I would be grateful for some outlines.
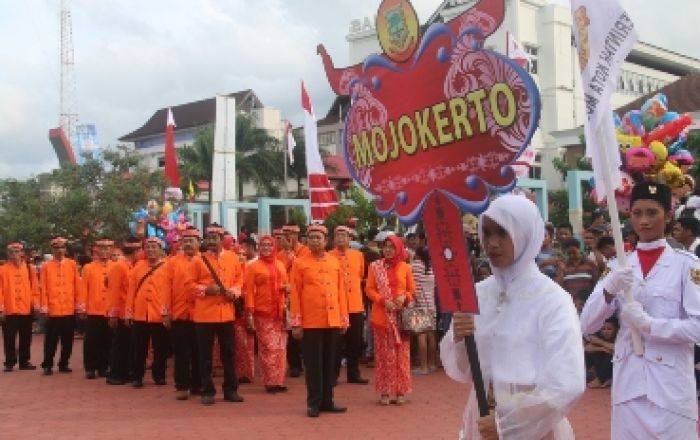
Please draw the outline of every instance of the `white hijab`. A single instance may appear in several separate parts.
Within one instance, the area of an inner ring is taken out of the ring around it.
[[[506,268],[498,268],[491,266],[492,272],[502,289],[507,290],[511,283],[520,275],[529,270],[531,266],[535,265],[534,260],[541,250],[545,232],[544,222],[536,205],[524,196],[510,194],[501,196],[492,202],[490,206],[479,218],[479,239],[483,244],[483,218],[488,217],[502,227],[508,234],[513,242],[514,250],[514,262]]]

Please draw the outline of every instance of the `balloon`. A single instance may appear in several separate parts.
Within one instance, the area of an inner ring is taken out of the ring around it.
[[[646,133],[642,122],[642,116],[641,111],[637,110],[628,111],[623,117],[622,122],[623,132],[628,135],[642,136]]]
[[[666,147],[662,142],[654,141],[649,144],[649,150],[654,154],[656,162],[656,167],[662,167],[666,161],[668,157],[668,151]]]
[[[643,147],[643,139],[639,136],[632,136],[623,134],[618,132],[616,135],[618,143],[619,143],[621,152],[626,153],[630,148],[637,147]]]
[[[680,118],[680,115],[676,112],[668,112],[659,120],[660,124],[666,124],[666,123],[674,121]]]
[[[631,173],[648,173],[656,162],[656,157],[649,149],[641,147],[636,147],[628,150],[625,155],[627,167],[627,171]]]
[[[675,164],[679,166],[684,165],[691,165],[694,163],[694,159],[691,154],[688,150],[680,149],[674,155],[669,156],[668,160]]]
[[[660,174],[665,183],[673,187],[678,186],[682,186],[684,182],[683,173],[679,167],[670,162],[666,162],[660,172]]]
[[[652,143],[654,141],[660,141],[669,144],[673,143],[686,128],[691,125],[693,121],[690,114],[685,114],[674,121],[661,125],[657,127],[646,135],[645,140],[648,144]]]
[[[168,201],[166,201],[163,205],[163,206],[161,211],[164,217],[167,217],[173,210],[173,205]]]
[[[665,95],[661,93],[659,93],[645,102],[641,109],[643,123],[647,131],[652,130],[667,113],[667,99]]]
[[[615,128],[619,131],[622,131],[623,127],[622,123],[622,119],[620,117],[617,113],[613,112],[613,120]]]

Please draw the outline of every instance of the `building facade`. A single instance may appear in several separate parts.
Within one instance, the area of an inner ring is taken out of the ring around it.
[[[505,54],[507,32],[522,44],[530,56],[528,69],[540,89],[542,106],[540,127],[531,141],[536,153],[536,159],[530,171],[530,177],[546,179],[549,189],[560,189],[564,187],[561,176],[552,164],[552,159],[562,157],[565,146],[579,143],[576,127],[583,126],[585,115],[577,52],[574,44],[571,12],[568,7],[549,3],[545,0],[506,0],[506,14],[502,26],[485,41],[485,48]],[[634,48],[623,65],[617,91],[612,98],[613,108],[618,108],[648,93],[659,89],[687,74],[700,71],[700,60],[648,44],[639,42]],[[362,62],[368,54],[381,52],[376,36],[373,18],[366,17],[351,21],[348,36],[350,65]],[[449,20],[474,4],[476,0],[445,0],[427,21],[426,25],[436,22]],[[566,136],[556,135],[565,132]]]

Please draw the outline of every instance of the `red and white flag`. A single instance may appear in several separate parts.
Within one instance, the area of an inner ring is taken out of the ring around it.
[[[322,221],[338,207],[338,199],[336,194],[331,186],[320,155],[317,133],[317,124],[310,98],[302,80],[301,87],[301,101],[304,112],[304,136],[305,142],[306,164],[308,176],[308,189],[311,207],[311,223],[317,223],[324,222]]]
[[[286,126],[287,148],[287,153],[289,160],[290,165],[294,165],[294,156],[293,151],[296,146],[296,142],[293,135],[292,127],[291,123],[287,122]]]
[[[167,119],[165,131],[165,175],[167,179],[172,187],[180,187],[180,177],[177,160],[177,156],[175,148],[174,136],[175,122],[171,108],[168,108],[167,115]]]
[[[506,32],[507,45],[506,50],[506,55],[513,60],[519,65],[523,68],[526,68],[530,61],[530,57],[521,43],[514,38],[510,32]]]

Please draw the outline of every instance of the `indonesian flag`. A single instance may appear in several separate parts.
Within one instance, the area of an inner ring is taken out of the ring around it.
[[[523,68],[526,68],[530,61],[530,57],[520,42],[515,39],[510,32],[506,33],[507,44],[506,55],[510,58]]]
[[[287,151],[290,165],[294,165],[294,158],[293,151],[296,146],[296,143],[293,135],[291,123],[287,122],[286,127],[287,147]]]
[[[180,187],[180,176],[177,161],[177,155],[175,149],[174,136],[175,122],[171,108],[168,108],[165,135],[165,175],[167,179],[172,187]]]
[[[301,87],[301,100],[304,111],[304,131],[306,162],[308,177],[308,189],[311,207],[311,223],[318,223],[323,222],[325,218],[337,208],[338,204],[337,196],[331,186],[323,164],[321,158],[318,143],[316,118],[313,109],[309,96],[302,80]]]

